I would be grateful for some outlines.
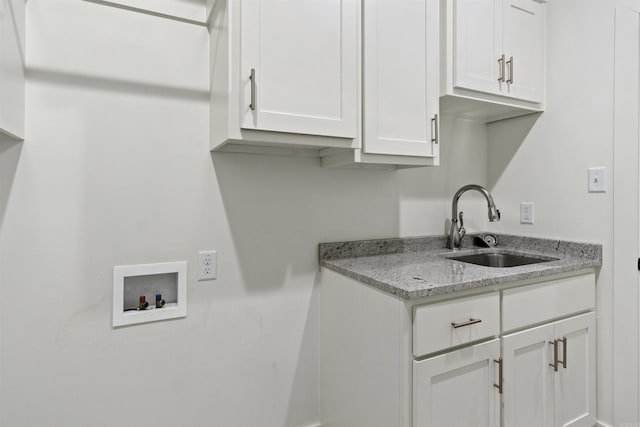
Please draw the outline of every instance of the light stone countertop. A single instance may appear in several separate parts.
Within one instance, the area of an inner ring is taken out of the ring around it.
[[[498,245],[494,248],[481,248],[473,245],[474,233],[465,237],[460,251],[454,252],[446,248],[446,236],[433,236],[330,243],[320,243],[319,248],[319,262],[321,266],[403,298],[412,299],[438,295],[510,282],[541,277],[589,268],[597,268],[602,266],[602,245],[526,237],[493,233],[498,236]],[[557,259],[540,263],[507,268],[489,267],[451,260],[445,257],[487,252],[488,251],[506,253],[544,259],[553,258]]]

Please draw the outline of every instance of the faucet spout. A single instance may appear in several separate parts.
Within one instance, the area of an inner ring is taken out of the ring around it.
[[[455,193],[452,202],[452,209],[451,224],[447,244],[447,248],[454,250],[458,250],[460,248],[462,240],[466,232],[464,228],[462,219],[463,215],[463,212],[458,213],[458,202],[463,193],[469,190],[474,190],[479,192],[486,198],[488,205],[488,217],[490,222],[500,221],[500,212],[495,205],[493,198],[486,188],[482,186],[474,184],[470,184],[462,187]],[[460,226],[458,226],[458,217],[460,221]]]

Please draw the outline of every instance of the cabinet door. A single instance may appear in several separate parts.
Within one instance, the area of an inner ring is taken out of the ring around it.
[[[439,2],[432,0],[367,0],[363,5],[364,55],[363,69],[364,91],[364,129],[363,148],[366,153],[415,156],[436,156],[437,117],[439,102],[438,84],[439,80]]]
[[[352,138],[357,135],[359,28],[359,0],[241,0],[241,80],[243,89],[242,116],[242,128]],[[251,70],[255,70],[255,79],[250,78]]]
[[[500,0],[454,0],[454,54],[454,86],[494,94],[501,94],[501,82],[497,80],[501,75],[501,64],[499,60],[502,54],[500,21],[501,23],[502,8],[496,6]]]
[[[500,401],[498,389],[493,385],[498,382],[497,363],[493,360],[498,359],[500,353],[499,339],[482,344],[471,346],[436,357],[414,362],[414,427],[497,427],[501,424],[499,407]]]
[[[596,355],[595,338],[595,313],[588,313],[556,323],[555,330],[556,339],[566,338],[566,347],[560,342],[560,359],[564,362],[560,367],[555,379],[556,411],[556,426],[569,426],[573,427],[592,426],[596,424],[595,411],[596,396],[595,391],[595,359]]]
[[[503,50],[507,58],[511,62],[507,64],[506,77],[509,83],[504,87],[503,94],[508,96],[534,102],[542,102],[544,89],[544,7],[538,0],[503,0]]]
[[[504,336],[503,344],[504,382],[503,388],[504,416],[504,425],[510,427],[533,426],[546,427],[554,425],[554,368],[548,365],[553,361],[553,347],[550,343],[553,339],[553,325],[543,326]]]

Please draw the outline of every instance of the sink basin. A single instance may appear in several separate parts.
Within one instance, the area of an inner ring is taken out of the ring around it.
[[[447,258],[452,260],[490,267],[512,267],[547,262],[557,260],[554,258],[532,258],[526,256],[502,253],[481,253],[479,254],[466,255],[447,257]]]

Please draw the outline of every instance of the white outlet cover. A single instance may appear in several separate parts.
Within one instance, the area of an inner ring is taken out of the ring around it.
[[[588,191],[593,193],[594,192],[607,192],[607,167],[593,167],[588,169]]]
[[[534,202],[520,202],[520,224],[534,224]]]
[[[213,250],[205,250],[199,251],[198,258],[198,273],[198,281],[213,280],[217,279],[217,251]]]

